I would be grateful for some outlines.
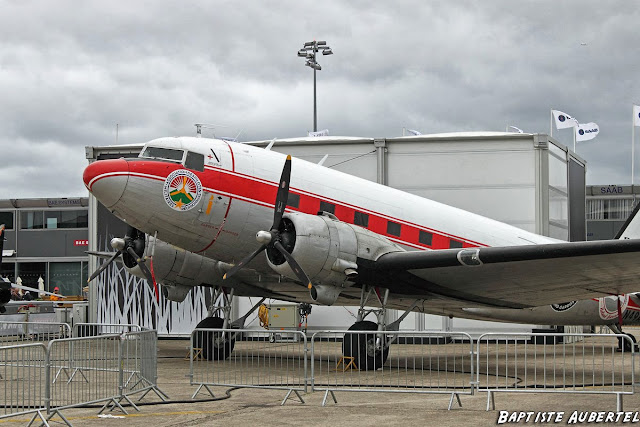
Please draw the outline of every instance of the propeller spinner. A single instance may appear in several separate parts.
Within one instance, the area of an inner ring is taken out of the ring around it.
[[[262,245],[244,258],[228,271],[223,277],[225,279],[231,277],[244,267],[259,254],[266,250],[276,250],[283,256],[298,279],[312,291],[313,286],[309,278],[301,267],[293,257],[282,244],[283,238],[282,228],[283,222],[283,215],[287,204],[291,171],[291,157],[290,154],[286,159],[280,180],[275,202],[274,217],[273,223],[269,231],[262,230],[257,232],[256,239]]]
[[[124,238],[113,238],[110,243],[112,247],[116,252],[105,262],[89,277],[88,282],[90,282],[105,270],[118,256],[122,255],[126,265],[127,263],[125,256],[127,255],[138,265],[144,276],[149,283],[153,284],[155,294],[157,300],[159,297],[158,288],[153,275],[142,258],[137,252],[144,252],[145,234],[133,227],[129,227]],[[131,268],[133,265],[129,265]]]

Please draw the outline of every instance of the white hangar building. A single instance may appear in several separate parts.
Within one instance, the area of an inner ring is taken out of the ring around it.
[[[464,132],[389,138],[326,137],[256,141],[247,143],[291,155],[351,174],[489,217],[540,234],[570,241],[585,240],[585,161],[548,135],[498,132]],[[98,322],[123,321],[157,327],[161,334],[188,334],[206,314],[206,303],[210,298],[208,290],[198,288],[191,292],[183,304],[162,300],[155,304],[152,290],[142,281],[129,275],[122,269],[115,271],[108,270],[96,280],[91,301],[95,303],[90,312]],[[469,332],[495,330],[531,330],[535,325],[517,325],[444,318],[439,316],[412,314],[401,323],[402,330],[463,330]],[[109,250],[108,243],[111,237],[124,235],[125,226],[90,196],[89,209],[89,240],[91,250]],[[309,319],[309,329],[345,329],[352,324],[358,307],[314,307]],[[87,160],[137,156],[142,144],[112,147],[87,147]],[[240,297],[235,310],[242,315],[255,301]],[[247,327],[260,328],[258,321],[254,321]],[[94,260],[90,270],[97,268],[98,261]],[[390,310],[392,318],[400,314]]]

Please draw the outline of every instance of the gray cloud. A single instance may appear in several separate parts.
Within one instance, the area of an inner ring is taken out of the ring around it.
[[[304,135],[312,127],[312,72],[296,54],[304,41],[326,38],[336,54],[318,59],[324,68],[318,74],[318,127],[330,129],[332,135],[363,136],[397,136],[403,126],[418,129],[424,133],[478,130],[503,130],[510,124],[531,132],[549,133],[549,109],[556,108],[573,115],[583,122],[597,121],[602,131],[597,139],[578,145],[578,154],[587,159],[589,183],[629,183],[630,175],[631,103],[640,103],[634,49],[640,42],[640,34],[634,30],[640,14],[624,1],[500,1],[485,2],[461,1],[338,2],[305,2],[157,1],[120,3],[94,1],[4,2],[0,23],[0,78],[3,167],[0,172],[0,198],[84,195],[81,176],[84,165],[84,146],[114,143],[116,123],[120,124],[119,143],[143,142],[159,136],[194,134],[194,122],[210,122],[230,125],[217,133],[235,135],[240,129],[245,140]],[[571,131],[553,131],[560,141],[572,146]]]

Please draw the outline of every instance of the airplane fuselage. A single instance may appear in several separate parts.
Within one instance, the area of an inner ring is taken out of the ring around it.
[[[163,241],[208,258],[234,264],[256,248],[256,230],[269,230],[273,219],[274,202],[285,155],[253,146],[214,139],[181,137],[156,139],[147,143],[138,158],[96,161],[85,170],[84,179],[87,188],[114,214],[136,228]],[[292,161],[291,184],[286,211],[314,215],[322,211],[335,215],[340,221],[362,227],[387,239],[405,250],[430,250],[553,243],[558,241],[465,211],[299,159]],[[557,313],[560,318],[566,317],[570,310],[541,307],[525,311],[484,308],[468,310],[457,314],[465,317],[541,323],[561,323],[557,321],[537,322]],[[250,267],[259,273],[274,274],[263,257]],[[610,318],[601,318],[602,323],[613,323]],[[599,303],[586,299],[583,304]],[[518,318],[517,313],[526,314],[525,318]],[[583,315],[579,315],[579,323],[583,323]],[[437,313],[447,314],[446,310]]]

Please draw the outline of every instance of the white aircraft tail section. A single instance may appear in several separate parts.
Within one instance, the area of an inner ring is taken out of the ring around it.
[[[638,215],[640,208],[640,203],[638,203],[621,228],[615,238],[618,239],[640,239],[640,215]]]

